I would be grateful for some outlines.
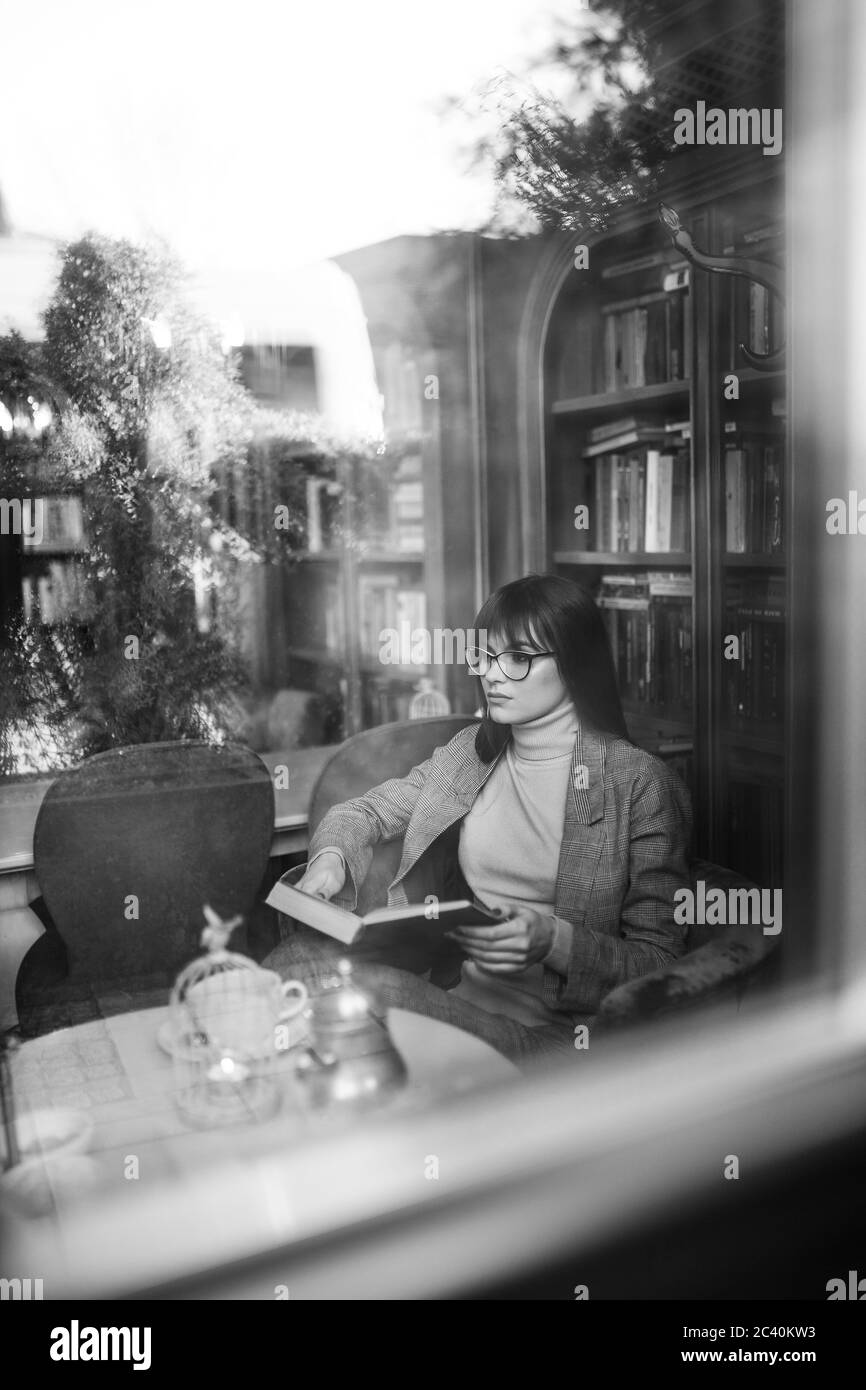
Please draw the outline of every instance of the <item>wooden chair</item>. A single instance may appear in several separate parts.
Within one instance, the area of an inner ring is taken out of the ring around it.
[[[605,1032],[634,1025],[660,1015],[686,1010],[728,995],[740,997],[748,980],[762,967],[776,947],[778,937],[764,935],[760,926],[711,927],[696,926],[689,928],[686,953],[671,964],[615,988],[603,1001],[593,1028]],[[402,776],[465,726],[476,721],[474,716],[449,715],[430,719],[390,724],[360,733],[339,746],[322,771],[312,794],[309,818],[311,834],[331,806],[360,794],[389,777]],[[386,903],[388,887],[396,875],[402,851],[402,839],[375,846],[371,867],[359,893],[358,913]],[[709,888],[753,888],[748,880],[717,864],[696,859],[689,865],[693,891],[701,878]],[[429,950],[421,946],[414,954],[405,942],[399,943],[400,958],[391,958],[393,964],[420,971],[429,961]],[[442,957],[431,973],[431,980],[453,978],[452,957]]]
[[[235,744],[217,746],[197,741],[163,743],[114,749],[87,759],[77,768],[61,773],[47,790],[34,830],[34,872],[42,894],[41,904],[34,906],[49,927],[22,963],[15,994],[23,1033],[34,1031],[34,1010],[62,1021],[77,1021],[98,992],[133,997],[145,983],[166,989],[182,965],[198,952],[203,923],[202,905],[208,903],[223,916],[246,915],[254,904],[268,864],[274,817],[274,794],[268,767],[250,749]],[[59,936],[68,964],[68,977],[58,987],[47,984],[39,963],[53,950],[56,960]],[[62,1019],[62,1005],[72,999],[81,1005],[71,1019]]]

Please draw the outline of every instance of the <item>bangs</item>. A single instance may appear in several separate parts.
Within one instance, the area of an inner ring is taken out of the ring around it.
[[[475,631],[501,634],[508,649],[519,647],[539,651],[555,649],[552,631],[548,631],[548,625],[529,592],[525,588],[522,592],[516,591],[517,586],[506,586],[491,595],[481,607],[475,621]]]

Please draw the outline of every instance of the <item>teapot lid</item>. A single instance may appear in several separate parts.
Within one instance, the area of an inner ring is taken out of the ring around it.
[[[353,978],[351,961],[344,958],[338,962],[336,975],[323,982],[324,990],[313,1002],[313,1011],[316,1022],[348,1025],[359,1024],[372,1017],[372,1000],[357,984]]]

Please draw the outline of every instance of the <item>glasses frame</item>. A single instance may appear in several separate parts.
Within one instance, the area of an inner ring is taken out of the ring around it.
[[[538,657],[555,656],[552,651],[537,651],[529,652],[516,649],[508,649],[496,654],[481,648],[469,648],[467,652],[467,666],[471,674],[481,680],[486,676],[494,661],[505,679],[519,683],[527,678],[533,669],[533,663]],[[499,658],[509,655],[519,655],[528,658],[528,664],[524,673],[518,676],[509,675],[504,669]],[[469,660],[469,650],[478,651],[488,658],[487,670],[483,673],[479,670],[473,669]]]

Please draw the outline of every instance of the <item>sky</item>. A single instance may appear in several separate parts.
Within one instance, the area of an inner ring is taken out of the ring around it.
[[[66,0],[0,0],[0,187],[14,230],[70,238],[91,230],[138,240],[162,236],[192,270],[248,265],[289,268],[402,233],[477,226],[491,210],[494,186],[488,172],[470,170],[466,153],[466,124],[442,118],[441,98],[476,91],[502,72],[518,72],[545,43],[553,15],[576,14],[580,0],[314,0]]]

